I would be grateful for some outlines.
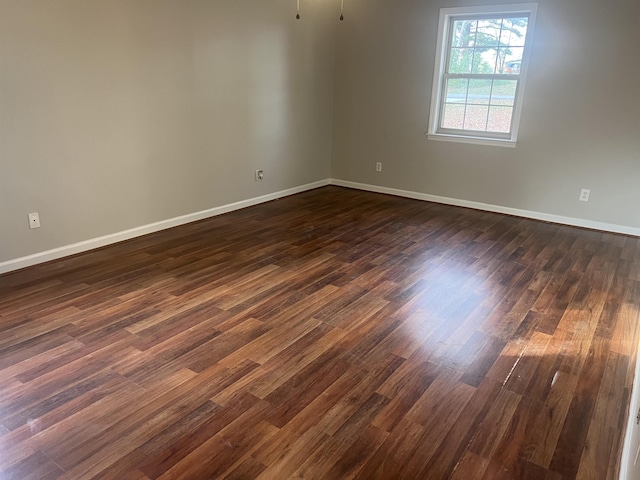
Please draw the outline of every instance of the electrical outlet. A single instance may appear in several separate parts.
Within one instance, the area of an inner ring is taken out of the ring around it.
[[[377,162],[376,165],[376,171],[378,172],[382,172],[382,162]]]
[[[589,200],[590,194],[590,190],[588,189],[582,189],[579,198],[579,200],[583,202],[588,202]]]
[[[35,229],[41,227],[40,223],[39,214],[37,213],[29,213],[28,216],[30,229]]]
[[[264,179],[264,174],[263,170],[256,170],[255,173],[255,181],[260,181]]]

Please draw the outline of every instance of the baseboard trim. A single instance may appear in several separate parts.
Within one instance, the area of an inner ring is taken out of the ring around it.
[[[640,405],[640,355],[636,354],[636,361],[634,377],[630,402],[628,406],[626,429],[624,434],[624,438],[618,480],[633,480],[634,472],[636,451],[639,446],[640,442],[634,430],[636,428],[634,412],[638,412]]]
[[[7,261],[0,262],[0,274],[6,273],[39,264],[69,256],[170,228],[201,220],[299,193],[328,185],[332,185],[426,201],[449,205],[457,206],[539,220],[548,222],[640,237],[640,228],[587,220],[501,206],[434,195],[331,178],[253,198],[165,220],[123,231],[68,245]]]
[[[621,234],[640,237],[640,228],[594,221],[571,217],[562,216],[483,203],[427,194],[423,193],[379,186],[336,179],[331,179],[329,183],[333,185],[379,193],[387,194],[448,205],[457,206],[533,219],[547,222]]]
[[[320,181],[229,204],[161,221],[119,232],[60,247],[11,260],[0,262],[0,274],[6,273],[39,264],[76,254],[163,230],[227,213],[317,188],[330,184],[330,179]]]

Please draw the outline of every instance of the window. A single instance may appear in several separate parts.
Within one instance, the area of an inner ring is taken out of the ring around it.
[[[428,137],[432,139],[496,145],[515,146],[516,142],[528,60],[529,46],[534,25],[537,4],[521,4],[487,7],[441,8]]]

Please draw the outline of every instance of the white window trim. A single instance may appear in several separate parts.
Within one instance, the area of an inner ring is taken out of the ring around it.
[[[538,3],[523,3],[519,4],[488,6],[445,8],[440,9],[436,54],[428,130],[427,135],[429,139],[434,140],[495,146],[512,147],[516,146],[518,134],[531,48],[531,41],[535,25]],[[486,136],[477,134],[478,132],[465,132],[460,134],[439,132],[438,127],[440,119],[443,84],[448,52],[449,29],[453,17],[485,14],[527,14],[529,17],[521,70],[519,76],[519,83],[515,98],[512,129],[510,138],[492,138],[490,133]]]

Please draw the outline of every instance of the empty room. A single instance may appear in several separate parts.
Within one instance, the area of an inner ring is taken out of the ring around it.
[[[636,368],[640,303],[640,100],[638,93],[640,2],[631,0],[0,0],[0,480],[171,479],[640,480],[640,371]]]

